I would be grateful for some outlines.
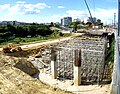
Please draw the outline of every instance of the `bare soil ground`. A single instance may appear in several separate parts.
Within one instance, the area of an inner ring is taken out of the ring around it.
[[[44,84],[38,80],[33,78],[19,69],[18,69],[14,67],[10,64],[0,64],[1,65],[3,66],[0,66],[0,94],[70,94],[72,93],[68,92],[55,88],[52,87],[48,85]],[[42,45],[44,45],[52,43],[66,40],[71,38],[72,37],[67,37],[69,38],[57,39],[50,41],[49,40],[44,42],[31,43],[25,44],[27,45],[23,45],[20,47],[24,50],[34,49],[38,48]],[[2,48],[0,48],[0,51],[2,51]],[[20,53],[15,53],[18,54]],[[2,63],[1,61],[0,63]]]
[[[33,78],[19,69],[16,68],[9,64],[5,64],[1,66],[1,63],[0,66],[0,94],[72,94],[72,93],[64,91],[59,89],[45,84],[34,78]],[[62,41],[70,39],[72,37],[67,37],[69,38],[58,39],[51,41],[42,42],[38,43],[32,43],[24,45],[21,46],[23,50],[35,49],[41,47],[39,46],[49,44]],[[100,93],[99,91],[99,94],[108,94],[110,85],[107,86],[108,90],[108,92],[105,88],[106,92],[105,90],[106,93]],[[88,94],[88,92],[82,92],[84,93],[78,92],[75,93],[80,94]],[[98,94],[98,93],[93,91],[91,94]],[[3,48],[0,48],[0,52],[2,49]],[[18,53],[17,53],[18,55],[20,54]],[[72,88],[71,89],[72,91]]]
[[[70,93],[65,91],[59,90],[61,89],[54,88],[44,84],[36,79],[35,79],[21,71],[21,70],[18,69],[9,65],[4,65],[6,66],[0,67],[0,94],[72,94]]]

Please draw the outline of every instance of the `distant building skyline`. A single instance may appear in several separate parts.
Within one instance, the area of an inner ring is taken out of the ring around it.
[[[78,23],[85,22],[83,23],[91,22],[92,24],[92,20],[94,23],[102,23],[101,19],[99,19],[95,17],[94,16],[91,20],[91,17],[85,18],[86,19],[78,18],[74,19],[71,17],[65,17],[61,19],[61,25],[65,25],[71,22],[80,22]],[[73,19],[73,20],[72,21],[72,19]]]
[[[10,25],[8,24],[12,25],[16,25],[27,24],[31,24],[29,23],[16,21],[2,21],[1,20],[0,25]]]
[[[68,23],[73,22],[80,22],[78,23],[85,22],[83,23],[91,22],[92,24],[92,21],[90,17],[84,19],[80,18],[82,19],[78,18],[74,19],[71,17],[63,17],[61,20],[61,22],[52,22],[54,23],[64,25],[70,24]],[[29,24],[31,24],[35,23],[35,22],[29,23],[25,22],[13,21],[0,21],[0,25],[5,25],[9,24],[14,25]],[[96,17],[93,17],[94,22],[96,23],[97,22],[98,23],[102,23],[101,19],[97,19]],[[51,22],[49,23],[38,23],[36,22],[36,24],[43,24],[50,25],[51,23]],[[107,25],[106,23],[105,25]],[[108,23],[108,25],[109,25],[109,24]]]

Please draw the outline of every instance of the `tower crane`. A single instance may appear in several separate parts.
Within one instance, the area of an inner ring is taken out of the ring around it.
[[[92,16],[90,9],[86,0],[84,0],[85,3],[87,7],[88,11],[89,12],[92,24],[92,26],[95,26],[95,23]]]

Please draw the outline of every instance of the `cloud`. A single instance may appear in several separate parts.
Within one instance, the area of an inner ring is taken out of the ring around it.
[[[85,15],[87,15],[85,11],[82,11],[78,10],[80,11],[74,10],[68,10],[63,14],[54,14],[50,16],[43,17],[43,18],[38,18],[42,20],[43,19],[44,19],[44,22],[60,22],[63,17],[69,17],[67,16],[74,18],[72,19],[79,18],[83,18],[87,16]]]
[[[20,1],[16,2],[16,4],[25,4],[27,2],[23,1]]]
[[[81,10],[67,10],[66,13],[67,16],[70,16],[74,18],[82,18],[87,16],[89,14],[85,11]]]
[[[67,16],[74,18],[72,19],[80,18],[82,20],[88,18],[90,16],[88,12],[88,10],[65,10],[67,11],[63,14],[55,14],[45,18],[47,20],[44,22],[48,22],[46,21],[50,22],[54,21],[55,22],[60,22],[60,19],[64,17],[69,17]],[[111,23],[114,18],[114,14],[115,12],[117,16],[118,15],[117,10],[118,9],[107,9],[97,8],[95,12],[93,11],[95,10],[91,10],[92,16],[98,18],[96,19],[101,19],[103,23],[107,23],[105,22],[109,23],[107,24]],[[117,19],[116,20],[117,22]]]
[[[34,5],[35,8],[42,9],[47,8],[51,8],[51,6],[49,6],[44,3],[38,3]]]
[[[66,7],[62,6],[58,6],[58,8],[59,8],[61,9]]]
[[[60,20],[62,17],[62,15],[56,14],[52,14],[54,15],[41,17],[39,15],[38,19],[40,23],[45,23],[56,22],[60,22]],[[43,19],[44,19],[44,20],[43,21]]]
[[[92,9],[92,14],[95,14],[93,15],[99,19],[101,19],[103,23],[112,23],[112,22],[114,19],[114,13],[116,13],[116,17],[119,17],[117,16],[118,14],[118,10],[116,9],[105,9],[97,8],[95,12],[94,13]],[[117,19],[116,20],[117,22]]]
[[[17,20],[21,19],[20,20],[24,19],[26,21],[30,19],[30,20],[34,22],[34,20],[39,22],[60,22],[60,19],[64,17],[67,17],[68,16],[73,18],[74,19],[78,18],[83,19],[89,17],[89,13],[88,10],[67,10],[62,14],[60,13],[56,14],[52,13],[54,14],[47,16],[49,14],[43,14],[46,16],[42,17],[37,15],[35,15],[34,14],[39,14],[41,13],[43,9],[50,8],[52,7],[50,6],[45,3],[37,3],[35,4],[27,3],[24,1],[19,1],[14,4],[6,4],[0,5],[0,11],[2,15],[1,18],[1,20],[9,20],[7,19],[13,20]],[[117,9],[107,9],[97,8],[95,11],[91,9],[92,16],[102,20],[102,22],[107,23],[105,22],[109,23],[113,21],[114,15],[115,12],[117,16],[118,14]],[[57,8],[66,8],[63,6],[57,6]],[[28,17],[29,15],[29,19],[26,19]],[[31,16],[32,13],[33,15],[35,16]]]
[[[14,4],[15,5],[5,4],[0,6],[0,11],[8,10],[8,14],[10,15],[17,14],[22,14],[20,15],[27,14],[37,14],[41,13],[41,10],[46,8],[50,8],[52,7],[45,4],[46,3],[41,3],[31,4],[27,3],[24,1],[19,1]]]
[[[0,5],[0,11],[6,10],[10,8],[10,4],[3,4],[5,5]]]
[[[118,14],[117,9],[107,9],[97,8],[95,12],[93,11],[95,10],[91,10],[92,16],[98,18],[96,19],[101,19],[103,23],[109,22],[108,23],[112,22],[112,21],[114,18],[114,14],[115,12],[117,16]],[[82,19],[86,18],[90,16],[88,12],[88,10],[81,10],[83,11],[79,10],[67,10],[65,14],[62,16],[69,16],[73,18],[73,19],[78,18]]]

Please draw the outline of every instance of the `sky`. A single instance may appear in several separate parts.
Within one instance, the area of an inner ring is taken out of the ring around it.
[[[60,22],[62,17],[68,17],[68,16],[73,18],[74,19],[78,18],[83,19],[89,17],[89,13],[85,4],[84,0],[1,0],[0,3],[0,21],[12,21],[29,22],[45,23],[54,22]],[[117,10],[118,12],[117,8],[118,4],[118,0],[86,0],[88,4],[93,17],[96,17],[97,19],[101,19],[103,23],[108,24],[113,22],[114,17],[114,13],[116,13],[116,17],[118,15]],[[116,20],[117,22],[117,17]]]

